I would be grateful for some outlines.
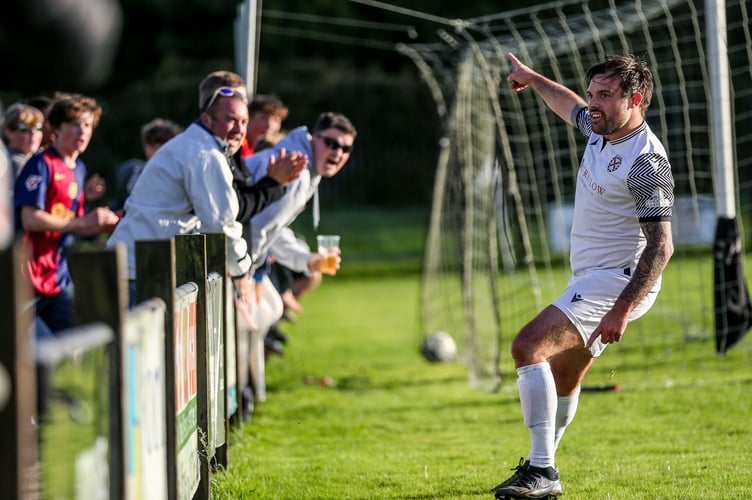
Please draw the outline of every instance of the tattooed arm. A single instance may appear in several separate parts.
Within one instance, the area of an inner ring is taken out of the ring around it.
[[[603,343],[617,342],[621,340],[628,321],[628,317],[631,312],[641,301],[651,289],[664,270],[674,250],[672,238],[671,223],[667,221],[641,223],[641,228],[647,239],[647,245],[640,258],[632,278],[620,295],[612,308],[602,319],[600,324],[593,333],[587,343],[588,348],[601,334]]]

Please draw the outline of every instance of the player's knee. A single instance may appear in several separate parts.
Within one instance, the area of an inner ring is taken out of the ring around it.
[[[514,339],[511,345],[511,354],[516,366],[524,366],[532,363],[533,361],[535,348],[534,344],[530,342],[529,338],[521,331]]]

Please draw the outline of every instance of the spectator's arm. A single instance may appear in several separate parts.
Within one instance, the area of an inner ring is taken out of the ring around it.
[[[112,229],[119,219],[115,213],[104,207],[99,207],[81,217],[66,218],[53,215],[34,206],[25,205],[21,209],[21,219],[23,227],[26,231],[39,232],[59,232],[70,233],[81,236],[92,236]]]

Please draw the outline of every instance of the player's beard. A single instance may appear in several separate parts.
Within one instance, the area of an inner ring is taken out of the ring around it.
[[[602,119],[598,123],[592,124],[593,132],[603,136],[607,136],[611,135],[617,131],[621,126],[607,116],[601,112]]]
[[[601,111],[601,120],[592,124],[592,131],[604,137],[608,137],[618,132],[626,123],[626,121],[620,121],[608,115]]]

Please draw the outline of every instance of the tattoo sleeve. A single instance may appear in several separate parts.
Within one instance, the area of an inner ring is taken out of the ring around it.
[[[647,239],[647,244],[638,262],[632,278],[620,295],[619,299],[635,304],[639,303],[647,294],[660,276],[665,268],[673,252],[671,225],[670,221],[642,222],[641,228]]]

